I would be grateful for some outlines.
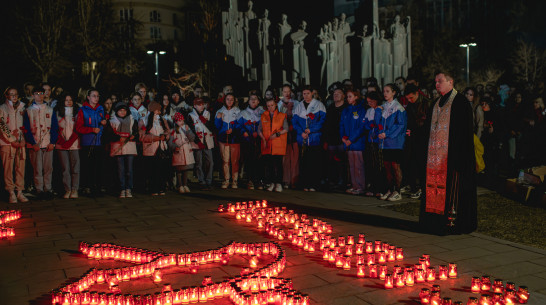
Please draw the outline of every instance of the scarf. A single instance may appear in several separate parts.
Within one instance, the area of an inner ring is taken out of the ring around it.
[[[124,118],[117,116],[117,118],[120,123],[118,127],[118,132],[122,133],[131,134],[131,117],[128,113]]]

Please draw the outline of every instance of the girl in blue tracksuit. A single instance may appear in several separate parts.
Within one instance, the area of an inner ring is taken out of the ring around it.
[[[367,132],[367,138],[365,151],[366,159],[365,157],[366,179],[369,188],[366,193],[366,196],[374,196],[379,197],[381,193],[385,193],[386,180],[385,175],[382,152],[379,148],[379,140],[378,136],[379,124],[382,119],[382,111],[381,102],[383,99],[382,95],[377,92],[371,91],[366,96],[366,100],[369,107],[366,112],[364,121]]]
[[[262,172],[259,160],[261,153],[261,140],[258,134],[258,127],[260,124],[261,116],[264,111],[263,107],[259,105],[260,101],[256,91],[252,91],[249,95],[248,107],[240,112],[238,120],[238,125],[240,126],[242,135],[241,146],[243,156],[241,161],[244,162],[244,168],[248,176],[248,189],[254,189],[255,186],[260,187],[259,183],[262,177],[261,171]]]
[[[378,136],[380,149],[383,149],[383,158],[388,185],[388,190],[379,198],[384,200],[395,201],[403,199],[399,191],[402,179],[402,174],[400,164],[403,158],[403,150],[407,126],[407,116],[404,108],[395,98],[399,91],[398,87],[393,84],[387,84],[383,90],[385,102],[383,106],[381,122],[378,129]]]
[[[321,138],[322,134],[321,130],[325,120],[326,114],[326,110],[323,104],[319,101],[313,98],[313,89],[308,86],[302,90],[304,100],[295,107],[293,114],[292,122],[297,135],[297,141],[299,145],[301,153],[300,171],[301,175],[301,183],[304,187],[304,191],[315,191],[320,182],[321,147]]]
[[[238,186],[238,178],[239,166],[240,146],[241,136],[240,127],[237,120],[239,118],[240,110],[235,104],[235,96],[231,93],[225,94],[225,105],[216,112],[215,124],[218,131],[218,140],[220,148],[220,153],[223,163],[223,168],[224,180],[221,186],[225,190],[229,185],[231,176],[232,181],[231,187],[235,190]],[[231,175],[230,174],[230,163],[231,165]]]
[[[366,139],[365,134],[365,129],[366,125],[365,118],[366,111],[362,105],[358,102],[360,98],[360,93],[356,90],[349,90],[347,93],[347,100],[349,105],[342,111],[340,123],[340,134],[344,147],[347,152],[352,186],[347,192],[356,195],[363,194],[365,187],[365,183],[363,155]]]

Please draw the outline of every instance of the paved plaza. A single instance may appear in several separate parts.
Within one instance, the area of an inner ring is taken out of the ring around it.
[[[531,295],[529,304],[546,304],[546,251],[478,234],[447,236],[436,236],[418,233],[416,218],[379,207],[386,202],[375,199],[335,193],[310,193],[292,190],[277,193],[243,190],[222,190],[216,188],[212,191],[195,191],[189,194],[181,195],[171,192],[165,196],[155,197],[138,193],[131,199],[120,199],[110,196],[93,199],[84,197],[74,200],[35,201],[29,204],[0,205],[2,209],[22,209],[22,218],[9,225],[15,228],[15,237],[0,241],[0,305],[51,304],[49,293],[70,280],[79,277],[90,268],[111,268],[119,262],[90,260],[78,252],[79,241],[104,242],[170,253],[191,252],[217,248],[231,242],[259,242],[272,240],[263,233],[229,215],[216,212],[218,204],[230,202],[265,199],[273,206],[282,206],[328,222],[333,226],[333,236],[366,233],[366,240],[381,240],[403,248],[405,257],[401,264],[414,264],[422,254],[431,254],[431,264],[436,266],[453,262],[458,264],[459,278],[433,282],[441,286],[442,296],[465,302],[472,296],[479,296],[469,292],[471,277],[486,275],[529,287]],[[294,289],[309,295],[312,304],[419,304],[419,289],[433,285],[429,283],[389,290],[385,290],[380,279],[356,278],[356,269],[346,271],[332,267],[322,260],[320,251],[311,254],[293,246],[288,241],[280,243],[287,254],[287,267],[280,277],[292,279]],[[179,285],[200,285],[204,275],[211,275],[214,281],[237,275],[244,264],[234,259],[228,266],[214,265],[202,268],[194,275],[183,273],[170,275],[174,289]],[[152,293],[158,291],[165,280],[159,284],[147,283],[127,288],[123,293]],[[214,300],[214,304],[230,304],[228,298]]]

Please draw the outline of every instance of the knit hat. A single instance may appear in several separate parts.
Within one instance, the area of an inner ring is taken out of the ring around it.
[[[148,111],[151,113],[155,112],[155,110],[163,111],[162,110],[162,105],[157,102],[153,101],[149,103],[148,107]]]
[[[183,121],[184,119],[184,117],[182,113],[178,112],[176,112],[173,117],[174,122],[177,122],[181,120]]]
[[[129,111],[129,109],[126,103],[122,102],[117,102],[119,103],[116,103],[114,107],[114,111],[117,113],[119,110],[124,109],[127,111]]]

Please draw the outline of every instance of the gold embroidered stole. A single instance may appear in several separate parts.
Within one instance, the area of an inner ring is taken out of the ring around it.
[[[443,215],[445,210],[446,194],[447,175],[449,132],[451,109],[452,103],[457,93],[453,88],[448,100],[443,107],[440,107],[440,97],[436,102],[433,109],[428,149],[427,167],[426,174],[426,212],[434,213]]]

